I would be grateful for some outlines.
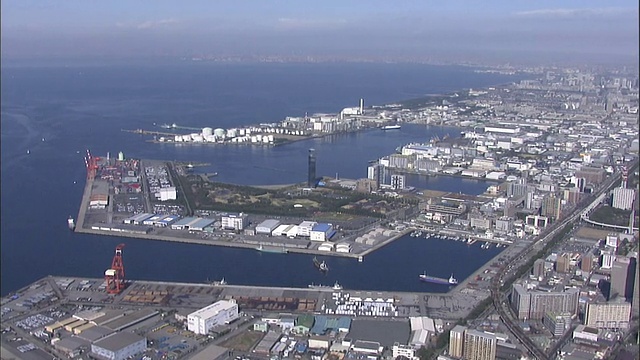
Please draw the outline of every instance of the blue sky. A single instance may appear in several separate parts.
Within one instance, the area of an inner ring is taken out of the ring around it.
[[[550,1],[436,1],[422,0],[386,1],[378,0],[360,1],[338,0],[312,1],[256,0],[170,1],[78,0],[50,1],[15,0],[1,2],[2,58],[78,56],[129,57],[142,56],[244,55],[289,55],[391,57],[475,58],[505,58],[538,56],[542,58],[565,57],[610,57],[631,58],[638,55],[638,2],[627,0],[595,1],[584,0]]]

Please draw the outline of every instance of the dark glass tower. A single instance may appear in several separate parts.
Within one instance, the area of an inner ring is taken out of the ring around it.
[[[312,149],[309,149],[308,160],[308,187],[315,187],[316,185],[316,162],[315,151],[312,147]]]

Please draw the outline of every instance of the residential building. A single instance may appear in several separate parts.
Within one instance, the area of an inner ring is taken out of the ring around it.
[[[593,302],[587,303],[585,314],[585,325],[601,329],[624,329],[628,328],[631,315],[631,303],[625,301],[621,298],[617,298],[612,301],[606,302]]]
[[[468,360],[494,360],[496,356],[496,350],[497,340],[496,335],[475,330],[467,330],[464,335],[463,354],[463,359]]]

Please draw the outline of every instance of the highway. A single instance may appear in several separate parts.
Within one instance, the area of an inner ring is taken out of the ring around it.
[[[551,240],[560,231],[564,229],[567,225],[579,220],[582,213],[590,204],[581,203],[580,205],[575,207],[571,213],[562,220],[553,224],[545,232],[541,234],[539,240],[534,242],[511,259],[509,263],[504,266],[498,274],[492,281],[491,288],[491,294],[494,306],[501,319],[505,325],[523,345],[531,355],[538,359],[550,359],[555,357],[555,353],[560,345],[558,344],[552,348],[549,354],[535,344],[528,336],[518,324],[518,321],[513,314],[506,295],[510,290],[509,288],[501,292],[501,287],[505,282],[505,276],[519,264],[525,263]],[[611,190],[615,183],[621,177],[621,173],[615,173],[601,186],[597,193],[592,194],[591,198],[595,198],[594,202],[599,201],[598,197],[603,194]]]

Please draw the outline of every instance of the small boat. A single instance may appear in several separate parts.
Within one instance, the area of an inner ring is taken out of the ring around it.
[[[388,130],[396,130],[401,129],[401,126],[399,125],[386,125],[388,126],[384,126],[380,128],[385,131]]]
[[[227,284],[227,283],[224,277],[219,281],[214,281],[213,284],[215,286],[223,286]]]
[[[26,151],[26,154],[30,154],[30,150],[28,148]]]
[[[68,226],[71,231],[74,231],[75,229],[75,222],[72,216],[69,216],[68,221]]]
[[[329,268],[325,261],[319,261],[316,256],[313,259],[313,263],[316,268],[320,271],[324,273],[326,273],[329,269]]]

